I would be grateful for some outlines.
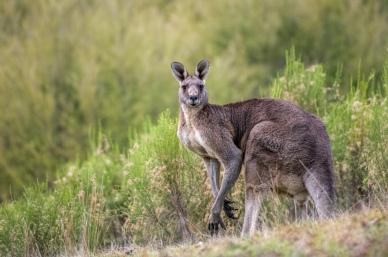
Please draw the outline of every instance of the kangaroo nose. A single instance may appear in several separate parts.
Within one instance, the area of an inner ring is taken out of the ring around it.
[[[198,98],[197,96],[190,96],[190,100],[191,102],[195,102]]]

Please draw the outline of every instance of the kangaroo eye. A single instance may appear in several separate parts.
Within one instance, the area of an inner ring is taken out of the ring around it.
[[[200,84],[199,87],[200,90],[203,90],[204,86],[203,84]]]
[[[182,90],[186,91],[185,90],[187,89],[187,85],[183,85],[181,86]]]

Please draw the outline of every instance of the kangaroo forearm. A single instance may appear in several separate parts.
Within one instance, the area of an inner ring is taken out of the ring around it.
[[[241,153],[240,153],[234,157],[232,161],[229,162],[225,167],[225,172],[222,180],[220,189],[219,190],[216,198],[212,207],[212,212],[215,213],[220,213],[223,205],[224,200],[227,194],[233,186],[235,183],[240,173],[242,162],[242,160]]]
[[[206,167],[208,175],[210,179],[211,184],[211,188],[214,199],[217,197],[219,189],[219,176],[220,170],[219,172],[220,167],[219,163],[217,160],[208,158],[205,158],[204,160]]]

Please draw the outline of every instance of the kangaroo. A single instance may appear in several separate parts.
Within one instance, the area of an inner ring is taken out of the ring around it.
[[[219,227],[226,229],[220,215],[222,207],[228,217],[235,218],[233,213],[234,209],[226,196],[233,186],[238,177],[243,165],[245,172],[245,211],[242,235],[250,235],[255,231],[261,202],[265,194],[270,191],[285,193],[293,197],[299,202],[303,202],[309,194],[316,207],[319,217],[325,218],[331,216],[334,211],[334,180],[330,141],[323,124],[318,118],[287,101],[271,99],[254,99],[223,105],[209,104],[205,82],[209,69],[209,62],[205,59],[197,64],[194,74],[190,76],[183,64],[174,61],[171,65],[173,75],[180,85],[179,92],[180,114],[177,134],[182,144],[190,150],[199,155],[204,161],[211,184],[212,193],[214,198],[209,217],[208,226],[211,235],[218,234]],[[219,181],[221,164],[224,170],[224,174],[220,186]]]

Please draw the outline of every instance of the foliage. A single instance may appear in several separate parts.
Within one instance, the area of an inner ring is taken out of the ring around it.
[[[105,195],[105,190],[111,191],[113,175],[109,173],[116,167],[106,158],[100,158],[94,157],[80,167],[70,166],[66,176],[57,181],[57,189],[49,193],[46,186],[40,185],[31,187],[25,191],[23,198],[15,202],[3,205],[0,209],[0,251],[2,256],[52,256],[62,252],[70,254],[77,250],[92,250],[103,244],[105,240],[110,238],[106,233],[111,227],[108,219],[112,219],[109,211],[106,207],[107,201],[112,201]]]
[[[138,140],[130,150],[126,184],[122,186],[123,192],[129,192],[129,199],[126,210],[128,218],[125,228],[131,233],[133,240],[145,243],[158,242],[169,243],[178,241],[182,239],[190,240],[195,236],[189,231],[198,232],[203,231],[203,223],[206,214],[205,210],[209,208],[210,194],[203,194],[209,190],[205,181],[205,171],[197,158],[182,148],[176,136],[177,121],[167,112],[161,115],[157,125],[150,128],[149,132]]]
[[[69,0],[55,1],[39,0],[33,1],[20,0],[0,2],[0,198],[7,199],[12,195],[17,198],[25,185],[39,181],[51,181],[55,179],[55,170],[70,160],[86,159],[89,142],[90,131],[105,130],[121,148],[127,147],[128,130],[140,128],[145,116],[156,118],[160,112],[168,108],[174,113],[177,109],[176,98],[176,85],[170,74],[169,67],[171,60],[180,60],[192,67],[203,57],[209,58],[212,66],[209,81],[212,102],[224,103],[267,94],[271,79],[284,64],[283,57],[284,51],[294,45],[307,65],[322,63],[313,67],[326,70],[324,79],[313,78],[318,83],[332,84],[341,65],[343,82],[338,90],[346,91],[351,76],[357,73],[368,75],[372,69],[376,71],[375,81],[381,79],[388,41],[388,19],[386,1],[337,0],[321,1],[288,0],[284,1],[259,0],[251,1],[220,0],[201,2],[195,0],[181,1],[149,0],[117,1],[90,0],[86,1]],[[320,92],[314,91],[310,97],[317,96]],[[320,107],[318,102],[308,108]]]
[[[204,194],[208,189],[204,180],[204,172],[194,156],[182,149],[176,137],[176,119],[171,119],[170,114],[166,113],[161,116],[157,125],[145,129],[145,133],[137,137],[127,156],[111,148],[108,141],[102,137],[101,143],[88,160],[79,165],[69,165],[65,173],[55,181],[55,188],[52,192],[42,185],[27,189],[22,199],[0,206],[0,252],[2,256],[13,256],[34,255],[51,256],[59,252],[72,253],[79,251],[85,252],[103,247],[112,242],[126,243],[129,238],[138,242],[178,242],[186,232],[190,233],[187,239],[194,239],[192,232],[200,232],[208,208],[210,194]]]

